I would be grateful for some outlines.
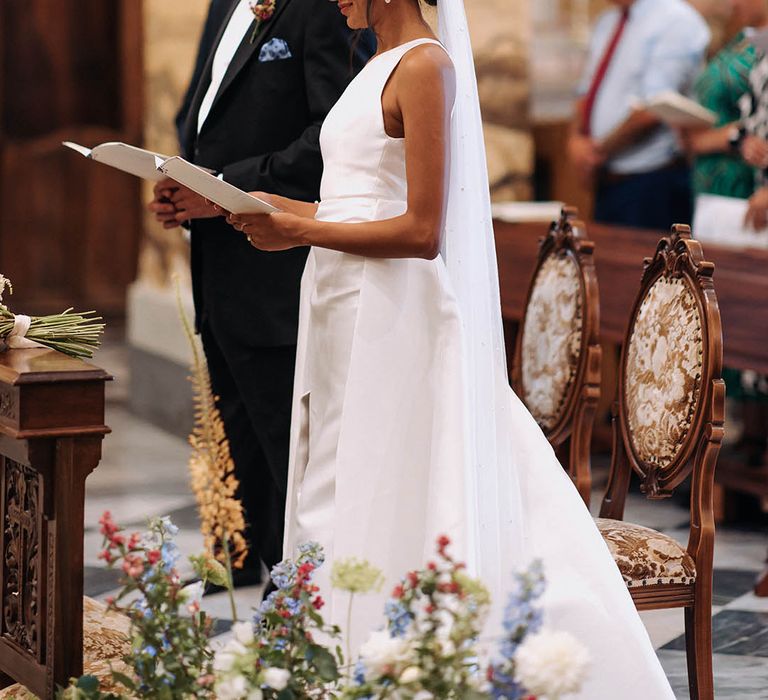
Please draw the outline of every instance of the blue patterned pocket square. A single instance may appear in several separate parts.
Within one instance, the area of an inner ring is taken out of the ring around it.
[[[286,41],[280,38],[272,38],[262,46],[259,56],[259,62],[267,62],[287,59],[292,57],[290,49]]]

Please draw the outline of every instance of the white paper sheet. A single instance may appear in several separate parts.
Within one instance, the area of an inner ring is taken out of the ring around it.
[[[554,201],[542,202],[520,202],[513,201],[493,203],[492,208],[493,218],[509,223],[541,222],[550,223],[560,218],[563,203]]]
[[[175,156],[167,159],[157,159],[155,164],[157,169],[166,176],[187,187],[200,195],[217,204],[229,212],[237,214],[266,213],[274,213],[280,210],[262,200],[255,197],[224,181],[207,171],[192,164],[180,157]]]
[[[693,100],[673,91],[665,91],[656,96],[643,105],[645,109],[651,112],[669,126],[676,127],[699,127],[704,128],[713,126],[717,119],[716,115]]]
[[[91,149],[73,142],[66,141],[61,144],[75,151],[88,158],[141,178],[153,181],[160,181],[164,176],[156,170],[155,159],[159,157],[163,160],[169,158],[167,156],[119,142],[108,142],[97,146]]]
[[[706,194],[697,197],[693,226],[692,230],[694,237],[703,242],[710,242],[729,247],[762,248],[768,248],[768,229],[757,231],[746,228],[744,224],[745,218],[748,208],[748,200]]]

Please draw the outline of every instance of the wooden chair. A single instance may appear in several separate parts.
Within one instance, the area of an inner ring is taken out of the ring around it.
[[[722,360],[721,318],[712,280],[714,264],[704,261],[701,244],[691,238],[688,226],[674,226],[671,235],[660,240],[654,258],[646,260],[640,291],[631,315],[620,362],[618,400],[614,410],[613,453],[610,478],[597,523],[619,567],[638,610],[684,607],[690,698],[708,700],[713,698],[711,613],[714,537],[713,491],[715,467],[723,435],[725,387],[721,378]],[[670,537],[650,529],[623,522],[625,502],[632,470],[639,476],[643,493],[650,499],[668,498],[682,482],[691,476],[690,535],[685,549]]]
[[[564,207],[560,220],[552,224],[548,233],[541,241],[538,259],[527,295],[524,315],[517,341],[512,381],[516,391],[536,420],[552,445],[560,454],[584,501],[589,506],[591,487],[590,447],[595,411],[600,395],[601,353],[599,342],[599,301],[597,280],[593,259],[593,243],[587,239],[575,209]]]

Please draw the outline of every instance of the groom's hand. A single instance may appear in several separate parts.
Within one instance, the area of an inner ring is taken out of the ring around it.
[[[176,206],[172,203],[171,198],[180,186],[172,180],[165,178],[154,185],[154,198],[147,206],[148,210],[155,215],[155,219],[162,224],[165,229],[177,228],[180,224],[177,218],[177,213]]]
[[[175,208],[176,214],[176,221],[179,223],[195,219],[212,218],[222,216],[215,206],[203,197],[189,189],[175,182],[176,190],[169,199]]]

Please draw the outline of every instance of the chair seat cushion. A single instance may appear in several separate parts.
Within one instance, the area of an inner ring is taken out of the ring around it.
[[[614,558],[626,583],[629,588],[666,584],[693,584],[696,579],[696,569],[694,560],[681,545],[672,538],[649,528],[617,520],[598,518],[596,523]]]

